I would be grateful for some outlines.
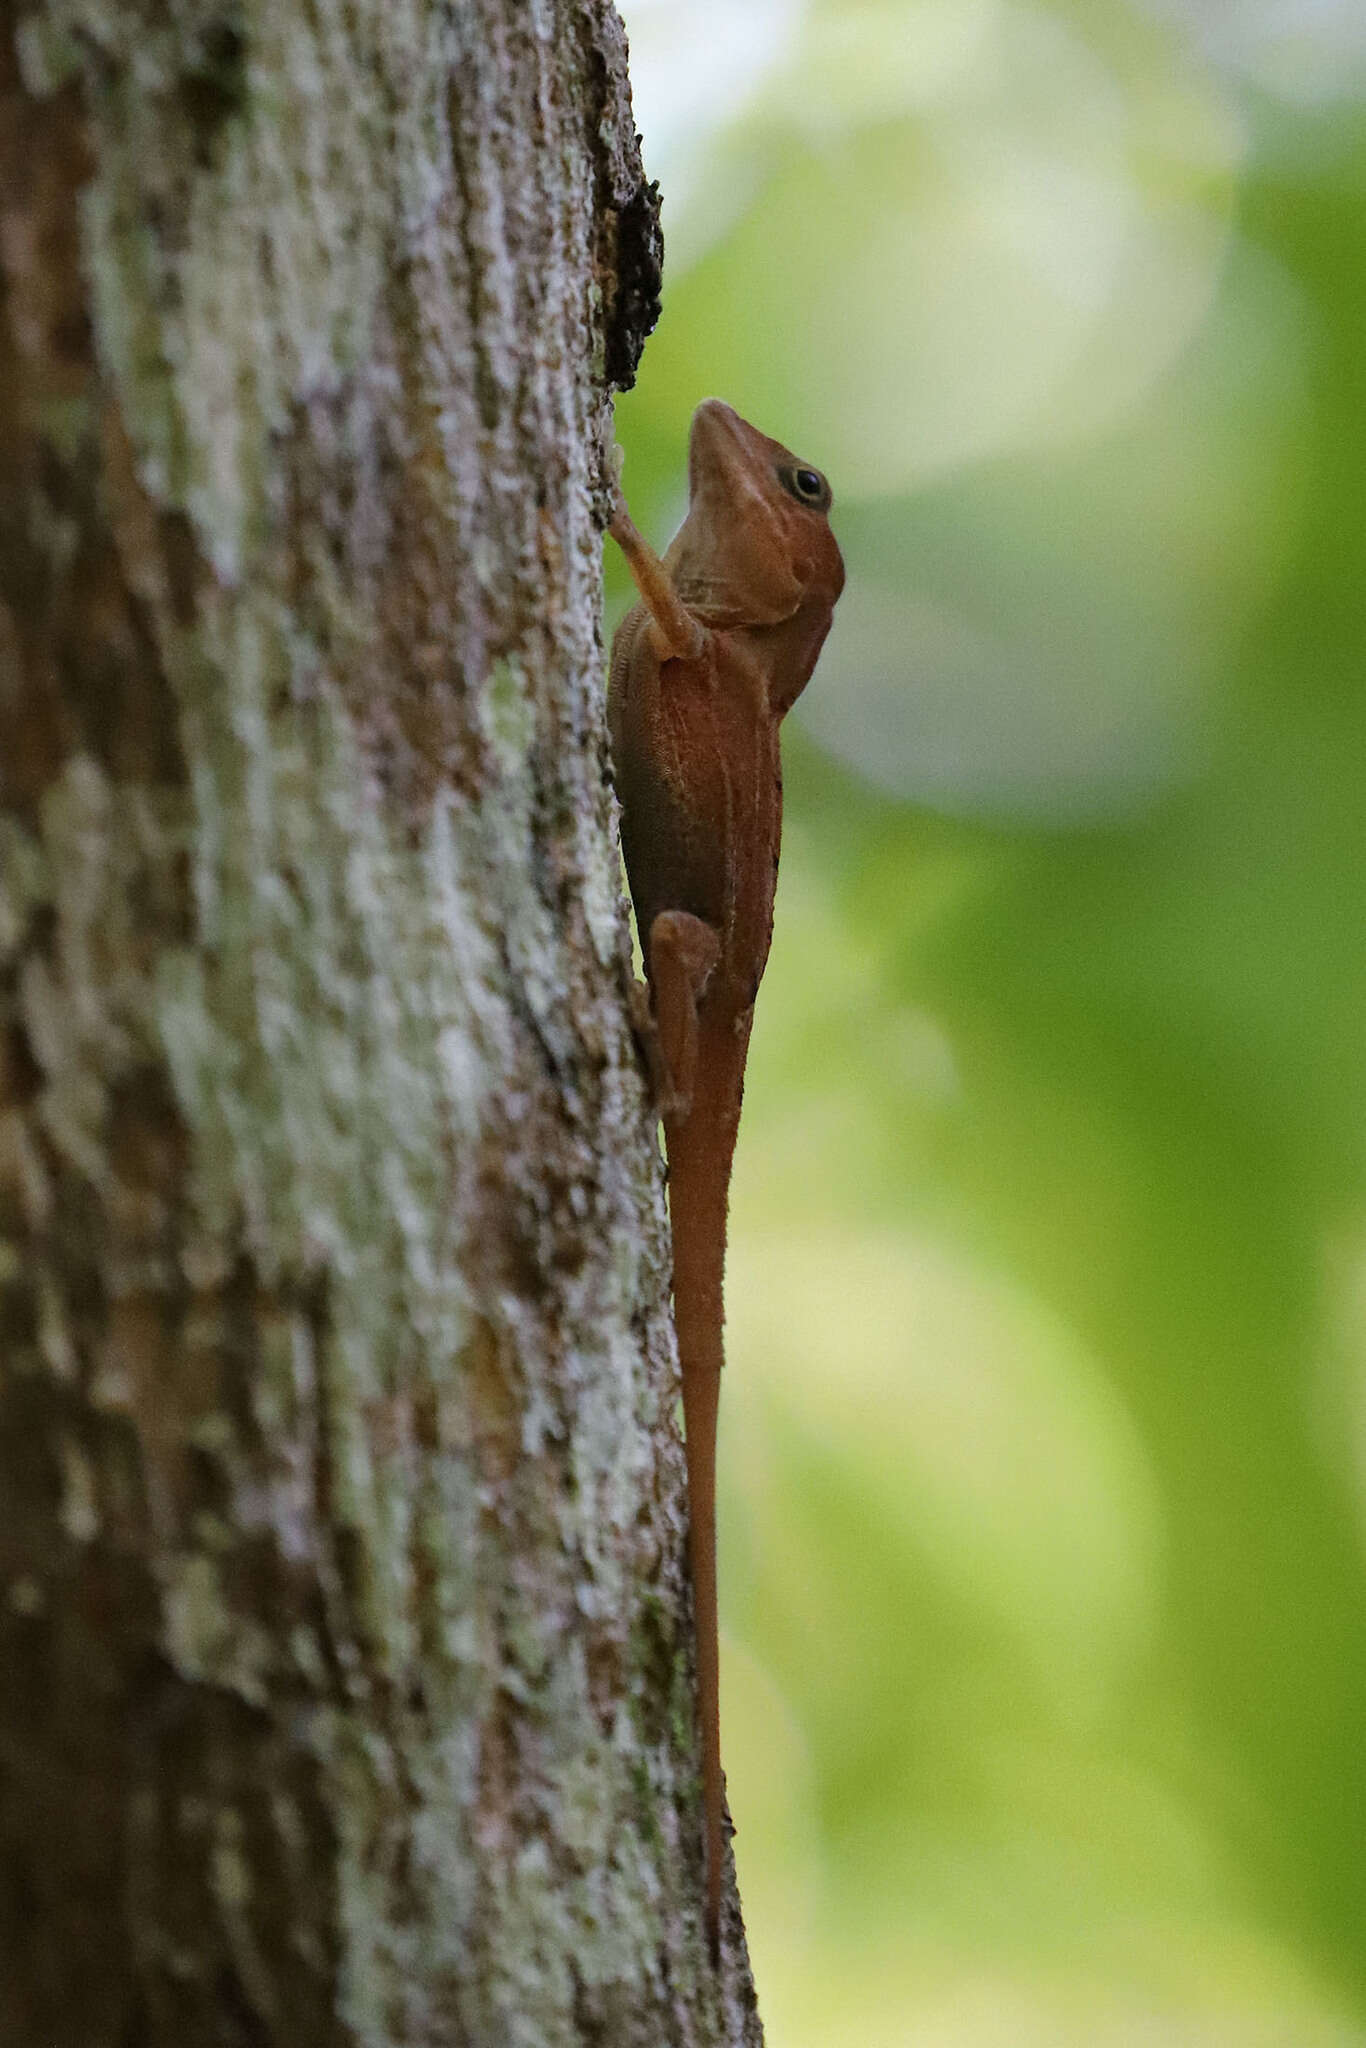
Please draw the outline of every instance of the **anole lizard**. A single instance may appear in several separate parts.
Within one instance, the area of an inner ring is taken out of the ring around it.
[[[650,1059],[666,1139],[673,1248],[673,1292],[682,1381],[690,1512],[690,1548],[703,1767],[707,1933],[714,1958],[719,1952],[722,1840],[715,1523],[715,1446],[722,1361],[723,1279],[728,1193],[754,1003],[770,947],[781,824],[780,722],[811,676],[845,578],[842,557],[827,520],[832,495],[823,476],[714,398],[697,407],[689,436],[689,513],[662,561],[638,534],[620,498],[609,529],[625,556],[641,598],[622,621],[613,640],[608,711],[625,861],[648,978],[648,1007],[637,989],[637,1019]]]

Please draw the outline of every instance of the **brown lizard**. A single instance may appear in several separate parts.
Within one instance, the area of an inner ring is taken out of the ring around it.
[[[648,1004],[637,990],[637,1022],[648,1052],[666,1139],[673,1248],[673,1291],[683,1393],[705,1825],[706,1925],[713,1958],[719,1953],[723,1797],[720,1765],[715,1517],[715,1446],[722,1361],[723,1279],[728,1193],[754,1003],[770,947],[781,824],[780,722],[811,676],[845,578],[842,557],[827,520],[832,496],[824,477],[713,398],[697,407],[689,436],[689,513],[662,561],[639,535],[620,500],[610,527],[641,595],[613,638],[608,711],[625,861],[648,978]]]

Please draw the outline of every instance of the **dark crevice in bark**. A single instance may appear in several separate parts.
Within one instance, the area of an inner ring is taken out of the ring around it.
[[[596,168],[594,275],[602,296],[605,376],[610,387],[621,392],[632,388],[644,346],[659,317],[664,255],[659,184],[645,177],[640,158],[641,139],[631,117],[624,30],[613,6],[584,10],[581,22],[592,94],[587,140]]]

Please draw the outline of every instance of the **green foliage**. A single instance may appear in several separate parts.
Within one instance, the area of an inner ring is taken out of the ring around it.
[[[734,1199],[723,1454],[726,1749],[740,1868],[771,2028],[788,2044],[1127,2042],[1348,2043],[1366,2022],[1366,728],[1366,123],[1360,35],[1329,9],[1274,38],[1268,9],[889,0],[760,10],[774,33],[747,100],[706,132],[675,79],[652,160],[649,53],[668,10],[628,5],[647,148],[683,256],[621,429],[636,516],[661,537],[680,503],[687,414],[713,390],[830,471],[851,579],[826,656],[789,732],[789,809],[775,951],[761,998]]]

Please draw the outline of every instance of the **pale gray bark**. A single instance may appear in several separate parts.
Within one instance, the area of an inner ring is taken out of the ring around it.
[[[738,1919],[719,1981],[705,1956],[679,1451],[659,1163],[625,1018],[626,936],[603,740],[599,573],[610,385],[630,380],[655,285],[654,209],[635,152],[620,26],[607,0],[58,0],[0,14],[0,2038],[8,2048],[758,2042]]]

